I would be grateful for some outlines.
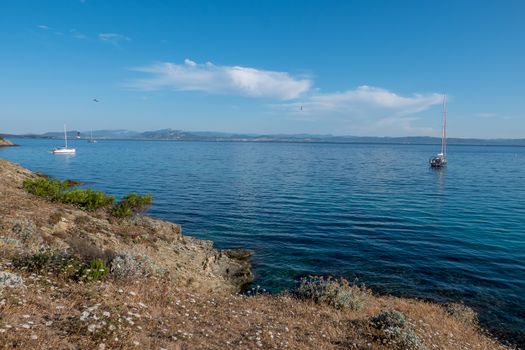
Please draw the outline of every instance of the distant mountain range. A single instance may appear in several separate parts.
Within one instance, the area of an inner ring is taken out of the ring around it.
[[[379,143],[402,144],[440,144],[440,138],[423,136],[391,137],[347,136],[320,135],[310,134],[242,134],[215,132],[199,132],[168,129],[164,129],[152,131],[139,132],[121,129],[117,130],[93,130],[93,138],[109,140],[167,140],[190,141],[209,141],[222,142],[226,141],[235,142],[300,142],[323,143]],[[447,143],[458,145],[502,145],[525,146],[525,138],[519,139],[484,139],[462,138],[450,138]],[[9,137],[37,138],[60,139],[64,137],[62,132],[49,132],[42,134],[26,134],[20,135],[0,134],[0,136]],[[78,134],[81,139],[90,139],[91,131],[68,131],[68,138],[75,139]]]

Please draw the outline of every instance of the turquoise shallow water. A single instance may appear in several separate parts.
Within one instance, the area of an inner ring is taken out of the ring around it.
[[[429,169],[427,159],[436,152],[437,146],[401,145],[276,143],[232,143],[133,141],[102,141],[95,145],[77,141],[74,145],[77,149],[77,156],[55,156],[47,152],[61,141],[14,139],[21,147],[0,149],[0,156],[19,163],[28,168],[62,178],[72,178],[87,182],[89,187],[104,190],[118,196],[130,191],[154,193],[155,202],[149,214],[182,224],[185,233],[215,241],[218,247],[244,246],[252,250],[257,284],[274,292],[292,287],[294,279],[305,274],[324,274],[341,275],[364,282],[378,292],[428,299],[440,302],[462,301],[479,311],[482,324],[496,334],[519,344],[525,343],[525,148],[509,147],[449,146],[449,167],[440,171]]]

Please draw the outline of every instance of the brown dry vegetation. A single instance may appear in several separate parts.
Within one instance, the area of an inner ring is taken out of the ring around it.
[[[474,325],[461,322],[449,316],[441,306],[419,301],[387,297],[372,297],[361,311],[337,310],[332,307],[299,300],[287,295],[277,296],[259,295],[252,297],[237,295],[218,295],[207,293],[193,293],[167,279],[154,277],[125,283],[112,281],[82,284],[51,279],[45,276],[25,275],[26,288],[5,290],[0,303],[0,342],[4,349],[18,348],[23,349],[131,349],[363,349],[392,349],[389,345],[380,345],[367,321],[369,317],[384,309],[395,309],[407,315],[410,328],[420,337],[428,349],[505,349],[479,333]]]
[[[406,328],[418,337],[424,345],[421,349],[507,349],[482,333],[469,313],[466,317],[452,317],[443,306],[416,300],[369,295],[361,310],[340,309],[321,303],[298,299],[290,295],[264,295],[246,296],[235,294],[241,284],[248,280],[246,261],[234,259],[234,253],[214,250],[210,243],[181,235],[180,226],[145,217],[116,221],[103,211],[89,213],[70,206],[48,202],[25,193],[21,188],[22,179],[37,176],[0,158],[0,271],[12,271],[24,279],[24,287],[0,289],[0,348],[7,349],[400,349],[378,334],[369,319],[383,310],[396,310],[407,316]],[[129,253],[149,257],[157,268],[154,273],[138,278],[117,279],[110,274],[105,280],[89,283],[77,282],[51,272],[32,273],[14,266],[13,260],[21,255],[33,253],[43,246],[57,250],[72,250],[82,255]]]

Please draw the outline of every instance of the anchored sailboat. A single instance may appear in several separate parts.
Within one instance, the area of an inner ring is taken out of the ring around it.
[[[64,133],[65,147],[59,147],[52,150],[52,153],[55,154],[75,154],[76,152],[77,151],[73,148],[68,148],[67,139],[67,135],[66,126],[64,123]]]
[[[90,136],[90,140],[89,138],[88,143],[97,143],[97,140],[93,139],[93,134],[91,129]]]
[[[444,166],[447,164],[446,151],[447,146],[446,143],[446,95],[444,95],[443,102],[443,118],[442,131],[441,148],[441,152],[439,153],[435,156],[430,159],[430,166],[435,168],[439,168]]]

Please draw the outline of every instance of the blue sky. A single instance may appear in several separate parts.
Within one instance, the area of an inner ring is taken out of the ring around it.
[[[18,0],[0,2],[0,131],[10,133],[41,132],[60,129],[63,123],[78,130],[123,128],[133,130],[171,128],[184,130],[265,133],[299,133],[394,136],[439,134],[442,93],[448,93],[449,135],[455,137],[525,137],[525,1],[407,1],[109,1],[105,0],[33,1]]]

